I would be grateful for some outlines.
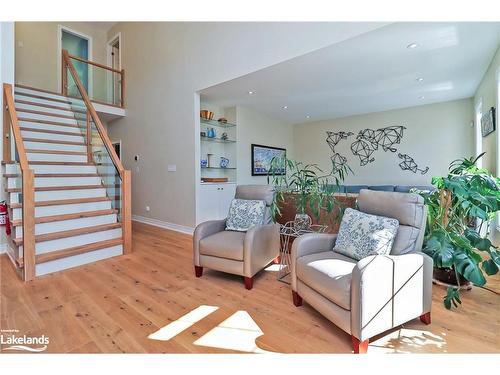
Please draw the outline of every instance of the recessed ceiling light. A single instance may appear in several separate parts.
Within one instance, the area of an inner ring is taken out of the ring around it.
[[[283,105],[283,109],[287,109],[289,107],[285,105],[284,107]]]
[[[310,117],[310,115],[307,115],[306,118],[309,119]]]
[[[424,80],[424,78],[420,77],[416,79],[416,81],[421,82],[425,81]]]
[[[414,49],[418,47],[419,45],[416,43],[412,43],[408,45],[407,46],[406,48],[410,49]]]
[[[253,95],[255,93],[252,91],[248,91],[248,92],[249,95]]]
[[[419,100],[420,98],[421,100],[426,98],[424,97],[426,96],[421,95],[423,96],[419,96]]]

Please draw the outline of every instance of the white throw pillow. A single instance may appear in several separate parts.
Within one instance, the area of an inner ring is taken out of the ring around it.
[[[339,253],[354,259],[359,260],[371,255],[385,255],[390,253],[399,225],[398,220],[364,213],[351,208],[347,208],[341,222],[337,239],[333,250]]]
[[[230,205],[229,212],[226,222],[226,230],[241,231],[245,232],[250,228],[254,226],[263,224],[266,207],[264,200],[255,200],[233,199]]]

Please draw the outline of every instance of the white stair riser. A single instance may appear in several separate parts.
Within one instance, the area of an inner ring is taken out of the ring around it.
[[[61,100],[68,100],[68,98],[62,95],[55,94],[49,93],[42,91],[30,89],[20,87],[16,87],[14,88],[14,92],[15,94],[22,93],[26,93],[28,94],[40,96],[46,98],[51,98]]]
[[[19,95],[15,95],[15,100],[20,100],[32,102],[41,104],[57,106],[62,107],[69,109],[71,109],[71,107],[69,103],[63,103],[58,101],[54,101],[49,99],[43,99],[17,94]],[[37,95],[39,94],[35,94],[33,95]]]
[[[66,186],[71,186],[94,185],[98,185],[102,183],[100,177],[35,177],[35,187],[43,187]],[[21,179],[16,177],[17,178],[8,178],[8,188],[13,188],[21,186]]]
[[[85,264],[94,262],[108,258],[121,255],[123,254],[123,249],[121,245],[116,246],[91,252],[77,255],[45,263],[37,264],[35,274],[39,276],[58,271],[79,266]]]
[[[116,223],[117,222],[117,218],[116,214],[111,214],[107,215],[104,215],[93,217],[82,218],[67,220],[60,221],[48,223],[41,223],[35,224],[35,235],[58,232],[62,231],[88,227],[92,226]],[[17,238],[22,237],[22,226],[15,226],[15,235]],[[74,246],[78,245],[76,242]]]
[[[121,238],[122,234],[121,228],[120,228],[98,232],[81,235],[76,236],[41,242],[37,242],[35,246],[35,254],[42,254],[54,251],[70,248],[76,246],[84,245],[101,241],[114,239]],[[23,245],[20,246],[20,251],[23,251]]]
[[[35,202],[42,201],[65,199],[92,198],[91,197],[106,197],[106,189],[102,188],[95,189],[68,190],[44,191],[35,191]],[[11,193],[10,202],[15,203],[19,203],[19,193]]]
[[[47,133],[41,132],[36,132],[28,130],[22,130],[21,132],[22,138],[34,138],[43,139],[56,140],[65,141],[80,142],[84,142],[84,138],[82,135],[74,134],[76,135],[62,134]]]
[[[41,217],[74,213],[83,212],[95,211],[100,210],[111,209],[111,201],[103,201],[101,202],[92,202],[75,204],[71,204],[52,206],[47,206],[35,207],[35,217]],[[13,208],[13,220],[22,219],[22,208]]]
[[[17,114],[19,119],[20,118],[24,118],[40,120],[49,121],[60,122],[68,124],[75,124],[76,126],[77,122],[76,119],[72,118],[68,118],[60,117],[49,115],[37,114],[26,112],[19,111]]]
[[[30,165],[30,169],[34,169],[35,174],[40,173],[51,173],[55,174],[62,173],[97,173],[96,166],[92,165]],[[18,165],[7,164],[6,174],[19,174],[20,169]]]
[[[24,141],[24,145],[25,149],[46,150],[66,151],[83,152],[87,151],[86,145],[78,145],[64,144],[52,143],[38,142]]]
[[[34,153],[26,153],[28,161],[48,161],[63,162],[61,161],[68,162],[87,162],[87,155],[79,155],[63,154],[65,155],[57,154]]]
[[[20,127],[25,128],[40,130],[61,131],[73,133],[77,136],[83,136],[83,135],[82,131],[78,128],[76,127],[72,127],[57,125],[41,123],[25,121],[20,121],[19,123]]]
[[[32,111],[36,111],[49,113],[58,115],[69,116],[73,115],[73,112],[69,106],[58,105],[55,101],[48,105],[55,106],[68,109],[67,110],[47,107],[34,104],[30,104],[20,103],[16,102],[15,104],[17,112],[22,109],[26,109]],[[19,116],[22,117],[24,116]]]

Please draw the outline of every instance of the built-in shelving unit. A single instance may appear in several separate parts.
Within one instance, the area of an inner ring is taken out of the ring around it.
[[[231,122],[222,122],[215,119],[211,120],[200,118],[200,175],[202,184],[212,182],[203,182],[203,178],[208,178],[227,179],[226,183],[235,183],[237,167],[236,160],[237,156],[236,139],[236,124]]]

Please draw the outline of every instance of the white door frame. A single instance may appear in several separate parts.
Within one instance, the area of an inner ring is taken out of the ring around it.
[[[122,68],[122,41],[121,32],[119,32],[108,40],[106,46],[107,66],[112,67],[112,60],[111,58],[112,46],[118,39],[119,45],[119,70],[123,69]],[[107,78],[107,85],[108,89],[107,92],[108,102],[111,102],[113,98],[112,98],[114,90],[112,77],[108,73]]]
[[[88,42],[88,60],[92,62],[93,56],[93,46],[92,37],[70,28],[62,25],[58,25],[57,41],[58,45],[57,51],[58,55],[57,64],[58,90],[60,90],[62,77],[61,76],[61,70],[62,48],[62,33],[63,31],[77,36],[87,40]],[[88,93],[90,98],[92,98],[93,90],[93,77],[92,70],[89,65],[88,84]]]

